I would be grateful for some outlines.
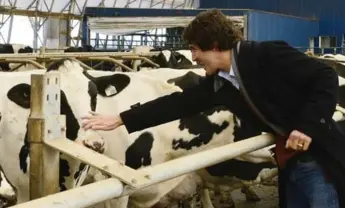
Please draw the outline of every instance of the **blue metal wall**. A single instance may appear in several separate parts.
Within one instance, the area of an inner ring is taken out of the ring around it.
[[[199,8],[226,8],[230,9],[230,8],[234,9],[241,8],[252,9],[276,12],[278,8],[278,0],[217,0],[213,1],[209,0],[200,0]]]
[[[271,13],[246,10],[240,10],[222,9],[222,12],[227,15],[241,15],[248,14],[248,31],[247,36],[249,40],[284,40],[296,47],[309,47],[309,37],[318,36],[319,29],[318,22],[301,18],[289,17],[282,15]],[[145,9],[111,8],[86,7],[83,22],[83,45],[89,44],[89,34],[87,22],[87,17],[131,17],[144,16],[148,17],[153,16],[153,17],[160,16],[194,16],[206,9],[195,9],[191,10],[177,9]],[[271,1],[269,0],[261,0],[264,1]],[[228,4],[228,1],[224,2]]]
[[[158,17],[156,16],[164,17],[187,16],[195,16],[199,13],[207,9],[159,9],[137,8],[114,8],[90,7],[86,7],[84,13],[82,24],[82,45],[89,45],[89,32],[88,25],[87,21],[88,17]],[[234,16],[241,16],[245,14],[248,10],[237,10],[225,9],[221,10],[224,14]]]
[[[345,32],[345,0],[219,0],[215,1],[207,0],[200,0],[200,8],[216,8],[239,9],[251,9],[267,11],[303,17],[310,18],[315,18],[319,19],[319,35],[337,36],[338,42],[337,46],[341,46],[341,37]]]
[[[282,15],[264,12],[254,11],[250,11],[248,14],[248,39],[251,40],[282,40],[286,41],[291,45],[295,47],[309,47],[309,38],[312,37],[317,36],[319,32],[319,25],[318,21],[287,16],[286,15]]]

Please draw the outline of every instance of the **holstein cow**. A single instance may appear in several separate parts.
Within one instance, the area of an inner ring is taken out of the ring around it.
[[[213,190],[221,191],[222,198],[225,203],[233,203],[230,193],[228,193],[227,198],[223,191],[230,192],[237,188],[241,188],[242,192],[246,195],[247,200],[254,201],[260,200],[259,198],[253,190],[247,185],[246,181],[250,181],[263,178],[269,179],[277,173],[276,169],[270,170],[275,167],[273,159],[270,156],[269,148],[240,156],[233,160],[231,160],[209,167],[202,173],[203,177],[207,177],[209,181],[208,181],[207,186],[211,186]],[[155,77],[176,85],[183,89],[197,85],[202,80],[205,75],[204,69],[192,69],[176,70],[167,68],[165,69],[150,70],[138,72],[153,77]],[[234,117],[235,127],[234,136],[236,141],[255,136],[262,134],[252,126],[240,121],[238,118]],[[239,180],[235,183],[233,178],[229,179],[228,177],[236,176]],[[271,161],[265,161],[270,158],[273,160]],[[262,174],[270,174],[265,176],[262,177]],[[221,186],[222,190],[221,190],[216,186]],[[251,181],[247,184],[250,185]],[[265,157],[265,160],[261,159]],[[255,182],[261,182],[260,180]]]
[[[183,76],[175,78],[171,78],[181,72],[181,70],[163,69],[157,70],[149,70],[141,73],[145,73],[150,76],[157,76],[161,79],[167,80],[167,82],[176,84],[183,89],[198,84],[198,80],[203,79],[199,76],[204,76],[203,72],[199,72],[203,69],[185,70],[187,73]],[[247,163],[238,164],[235,160],[230,160],[214,166],[207,168],[208,173],[212,175],[217,176],[236,174],[240,174],[238,170],[243,174],[240,178],[247,178],[244,173],[255,173],[255,169],[260,170],[260,165],[268,165],[266,164],[262,164],[254,165],[249,163],[247,167],[243,166]],[[246,138],[258,135],[259,132],[255,132],[252,127],[248,126],[242,122],[242,127],[236,132],[242,135],[237,135],[237,138]],[[342,76],[338,76],[339,82],[339,86],[338,103],[340,107],[345,108],[345,80]],[[338,122],[340,128],[345,132],[345,128],[344,111],[339,111],[335,110],[333,118],[342,118],[342,120]],[[256,157],[248,158],[241,158],[249,155],[248,154],[237,157],[242,159],[244,161],[252,161]],[[254,168],[254,171],[242,171],[249,168]],[[234,169],[230,166],[235,166],[238,167]],[[219,178],[215,179],[219,181]],[[247,190],[241,190],[244,191],[249,191]]]
[[[30,112],[30,90],[31,74],[39,74],[46,73],[42,70],[35,70],[23,72],[1,72],[0,75],[1,88],[0,93],[0,111],[2,115],[0,123],[0,165],[9,182],[16,188],[18,196],[18,203],[24,202],[29,200],[29,178],[30,160],[29,156],[30,146],[28,140],[28,130],[27,125]],[[97,133],[93,131],[85,131],[80,128],[80,117],[89,111],[94,109],[94,103],[98,93],[92,94],[94,88],[92,84],[86,83],[79,83],[78,77],[75,80],[67,82],[61,79],[61,114],[66,115],[66,137],[81,144],[85,139],[86,145],[97,151],[103,152],[104,141],[101,136]],[[61,191],[75,187],[80,186],[85,178],[89,167],[77,160],[71,158],[61,153],[60,164],[60,174],[59,183]],[[0,197],[5,194],[0,187]],[[74,85],[78,88],[70,88],[69,85]]]
[[[105,154],[112,158],[124,161],[127,166],[137,169],[164,162],[179,157],[234,142],[237,129],[236,126],[236,117],[226,109],[219,107],[188,118],[181,119],[165,124],[128,135],[124,127],[118,129],[113,131],[105,132],[100,131],[99,134],[106,140]],[[89,76],[77,63],[70,60],[63,60],[57,62],[49,67],[48,71],[58,70],[61,74],[61,87],[72,110],[77,118],[86,113],[91,107],[84,104],[87,103],[98,112],[115,115],[122,111],[138,105],[138,103],[143,103],[158,97],[173,93],[179,93],[181,89],[165,82],[137,73],[117,73],[113,74],[104,72],[104,75],[99,77]],[[166,202],[183,199],[196,192],[196,187],[200,184],[201,180],[197,181],[195,177],[187,177],[191,175],[189,174],[152,186],[148,187],[131,195],[130,200],[131,203],[140,207],[149,207],[155,205],[160,202]],[[253,157],[258,161],[271,161],[272,159],[268,153],[263,158]],[[194,187],[184,191],[180,187],[190,187],[191,181],[195,182]],[[119,201],[126,203],[126,196]],[[26,99],[28,93],[22,93]],[[87,102],[79,102],[84,99]],[[95,97],[95,92],[99,94]],[[183,182],[187,180],[188,184]]]
[[[28,53],[33,53],[33,49],[29,46],[28,46],[21,44],[0,44],[0,54],[9,54]],[[2,62],[0,62],[0,65],[1,71],[9,71],[15,67],[19,65],[17,64]],[[26,64],[25,67],[29,67],[30,64]]]
[[[250,137],[262,134],[247,123],[238,119],[225,109],[217,108],[193,117],[182,119],[129,135],[131,141],[136,141],[148,139],[146,144],[153,142],[152,146],[148,147],[151,150],[141,161],[139,156],[131,157],[126,153],[125,161],[127,165],[131,165],[130,161],[135,162],[134,157],[139,160],[133,168],[139,168],[157,163],[161,159],[161,163],[171,158],[157,158],[158,161],[154,161],[154,154],[162,155],[154,152],[154,146],[162,143],[161,147],[156,148],[175,158],[219,145],[237,141]],[[139,72],[135,74],[129,73],[124,74],[114,73],[107,73],[96,71],[88,71],[88,73],[97,78],[89,78],[96,82],[98,86],[102,86],[104,92],[103,96],[113,96],[113,106],[126,105],[124,109],[128,108],[131,104],[140,102],[142,100],[132,96],[131,93],[141,95],[151,91],[147,87],[148,81],[143,85],[133,81],[135,76],[142,74],[175,84],[183,89],[197,84],[203,76],[204,72],[200,70],[188,70],[158,69]],[[204,182],[204,186],[214,189],[214,184],[218,185],[229,192],[234,189],[261,182],[261,180],[270,178],[277,173],[269,149],[272,147],[268,147],[210,167],[200,173]],[[196,190],[190,187],[196,187],[200,185],[201,179],[188,176],[159,201],[166,205],[174,199],[183,199]],[[153,202],[149,203],[146,201],[144,205],[145,194],[149,195],[156,200],[159,198],[159,194],[152,194],[152,189],[151,192],[140,192],[144,195],[135,195],[131,196],[131,202],[138,206],[151,206]],[[106,154],[111,156],[120,151],[114,148],[120,145],[118,140],[110,139],[109,144],[113,143],[114,152],[109,148]],[[138,153],[143,151],[147,146],[140,147],[139,143],[134,147],[129,146],[127,150],[131,150]],[[117,83],[113,80],[122,76],[125,81],[124,75],[128,76],[127,81],[131,80],[131,83],[123,84]],[[115,114],[121,110],[114,108],[108,112],[105,107],[99,109],[100,113]],[[151,134],[152,138],[149,143],[148,134],[146,132]],[[113,133],[119,134],[121,130],[117,130]],[[144,159],[151,157],[152,162]],[[247,193],[248,197],[254,193]],[[250,191],[250,189],[242,189],[245,191]],[[173,145],[169,148],[169,142]],[[186,190],[191,191],[187,195]],[[122,138],[120,135],[115,138]],[[112,83],[112,87],[107,86]],[[111,88],[113,88],[113,93],[111,93]],[[166,145],[166,140],[169,141]]]
[[[105,149],[105,154],[113,158],[125,161],[125,164],[135,169],[164,162],[172,159],[190,154],[226,144],[249,137],[244,130],[241,134],[241,128],[246,125],[241,125],[238,119],[229,111],[222,107],[218,107],[194,116],[177,120],[169,123],[147,129],[127,135],[124,127],[111,132],[105,132],[109,135],[104,135],[107,145]],[[116,114],[129,108],[164,95],[164,94],[151,93],[156,87],[162,85],[162,81],[151,78],[145,74],[137,73],[110,73],[95,71],[88,71],[90,80],[93,80],[97,84],[100,96],[97,100],[97,112],[109,114]],[[150,207],[160,202],[167,206],[171,201],[184,199],[189,197],[195,193],[197,186],[202,185],[199,179],[186,175],[173,180],[169,185],[162,183],[138,192],[130,196],[130,202],[140,207]],[[256,169],[256,172],[251,174],[243,174],[246,179],[261,180],[262,175],[258,174],[265,167],[270,168],[274,166],[271,162]],[[268,162],[274,161],[267,149],[264,154],[252,153],[256,157],[252,158],[259,163],[263,161]],[[181,91],[181,88],[173,88],[165,83],[167,90],[165,94],[170,94],[176,92]],[[190,185],[194,184],[194,191],[186,192],[186,190],[191,190]],[[238,167],[235,163],[230,169]],[[184,183],[186,179],[189,183]],[[62,67],[61,71],[66,70]]]
[[[74,87],[81,90],[79,86],[74,83],[76,79],[81,83],[87,84],[91,81],[96,84],[99,95],[95,103],[97,112],[105,112],[111,114],[127,109],[139,102],[145,102],[154,98],[175,92],[180,90],[179,88],[161,81],[142,75],[135,73],[130,73],[131,77],[124,73],[118,73],[113,76],[103,76],[96,79],[84,77],[83,70],[77,62],[67,60],[59,65],[51,66],[48,70],[57,70],[61,72],[61,77],[66,83],[70,83],[70,87]],[[160,163],[165,158],[172,158],[169,154],[165,155],[165,150],[161,151],[161,145],[158,140],[154,141],[152,140],[159,135],[153,135],[154,132],[135,133],[128,137],[128,134],[124,128],[120,128],[115,132],[99,132],[105,139],[105,154],[115,159],[124,161],[127,166],[137,169],[147,165]],[[152,196],[146,198],[142,197],[147,201],[139,202],[145,207],[153,205],[163,196],[171,190],[177,184],[174,181],[180,182],[182,177],[151,187],[142,192]],[[141,91],[135,94],[129,94],[125,92],[136,92],[140,87]],[[126,202],[127,198],[122,198],[118,203]],[[78,96],[75,97],[80,102]],[[152,155],[150,152],[153,147]],[[118,205],[113,207],[120,207]],[[107,74],[107,72],[102,73]]]
[[[159,55],[154,55],[149,58],[152,61],[160,66],[160,68],[185,69],[188,68],[200,68],[200,67],[197,63],[192,60],[192,55],[190,50],[162,50],[157,54]],[[146,68],[153,68],[150,64],[142,62],[138,66],[139,71]],[[132,68],[133,62],[132,60],[126,60],[128,61],[124,61],[124,64]],[[157,51],[157,49],[153,49],[149,51]]]
[[[120,66],[114,65],[114,63],[108,61],[90,60],[81,60],[83,63],[95,69],[105,71],[120,71],[117,69],[121,69],[123,71],[127,71],[124,69]],[[90,52],[121,52],[118,50],[102,50],[96,49],[89,45],[85,45],[87,46],[79,47],[70,47],[64,50],[65,53],[71,53]]]

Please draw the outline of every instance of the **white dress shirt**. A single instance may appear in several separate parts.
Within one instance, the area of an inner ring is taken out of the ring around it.
[[[230,68],[230,72],[219,71],[218,74],[220,76],[231,82],[238,90],[239,88],[239,84],[235,75],[233,71],[232,65]]]

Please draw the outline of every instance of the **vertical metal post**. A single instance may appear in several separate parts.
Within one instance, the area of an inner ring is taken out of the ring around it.
[[[60,124],[65,124],[65,117],[60,116],[60,80],[58,72],[54,73],[50,73],[43,75],[31,75],[31,97],[30,102],[31,110],[28,125],[28,134],[30,145],[30,200],[36,199],[45,196],[59,192],[59,152],[45,145],[43,141],[50,139],[63,138],[64,126]]]

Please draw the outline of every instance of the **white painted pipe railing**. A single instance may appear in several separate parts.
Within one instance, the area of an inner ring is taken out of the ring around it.
[[[268,134],[262,135],[200,152],[185,156],[156,165],[137,170],[130,170],[125,171],[125,167],[117,165],[118,161],[108,161],[100,166],[104,169],[111,169],[110,173],[118,173],[122,171],[122,176],[118,175],[120,179],[124,180],[123,173],[130,173],[130,179],[140,180],[144,175],[146,179],[143,183],[136,183],[133,189],[114,178],[109,179],[59,193],[49,195],[49,193],[55,193],[55,186],[49,186],[58,180],[58,171],[53,170],[56,164],[49,162],[49,157],[44,160],[40,160],[44,155],[48,156],[52,151],[44,151],[45,145],[50,144],[57,152],[62,149],[58,144],[66,144],[62,138],[62,128],[58,118],[59,101],[56,97],[59,87],[59,79],[58,74],[50,73],[43,77],[39,75],[33,77],[32,82],[32,94],[39,98],[30,100],[32,105],[29,127],[30,138],[36,141],[35,146],[40,145],[41,150],[30,156],[31,160],[35,155],[38,159],[36,166],[40,171],[31,171],[30,175],[36,174],[30,182],[33,188],[36,192],[34,197],[44,195],[48,196],[17,205],[16,207],[54,208],[61,207],[86,207],[113,198],[117,198],[129,194],[142,188],[162,182],[230,159],[268,146],[274,144],[274,139],[272,135]],[[66,153],[77,152],[76,158],[87,155],[87,149],[82,148],[82,150],[67,151]],[[98,167],[98,162],[88,160],[88,162]],[[30,170],[35,170],[34,163],[30,163]],[[67,145],[66,149],[70,148],[74,145]],[[100,157],[99,161],[103,161],[105,157]],[[41,192],[46,187],[50,189],[46,191]],[[52,180],[37,180],[42,178]],[[49,133],[42,133],[47,129]],[[47,80],[55,80],[55,82],[50,82]],[[53,161],[59,161],[56,157]],[[43,174],[50,170],[49,174]],[[47,97],[56,99],[49,100]],[[338,107],[338,110],[345,111]],[[43,128],[45,124],[47,128]],[[86,157],[81,158],[91,159]],[[51,145],[55,142],[57,144]]]
[[[168,180],[203,168],[225,161],[246,153],[252,152],[274,144],[274,137],[270,134],[266,134],[250,138],[211,149],[185,156],[159,164],[152,166],[139,170],[150,176],[151,180],[148,185],[150,185]]]
[[[138,170],[150,175],[150,181],[144,185],[145,187],[159,183],[209,166],[238,156],[247,153],[266,147],[274,143],[273,135],[267,134],[254,137],[244,140],[200,152],[190,155]],[[95,204],[109,199],[116,198],[129,194],[139,189],[129,189],[116,179],[112,178],[105,180],[51,195],[24,203],[12,207],[15,208],[25,208],[29,207],[42,208],[75,208],[91,206]]]
[[[150,175],[150,181],[144,185],[146,186],[152,185],[195,171],[210,166],[253,151],[258,150],[271,145],[274,143],[274,137],[270,134],[265,134],[215,148],[179,158],[159,164],[138,170],[146,174]],[[127,195],[137,190],[131,189],[123,186],[121,182],[114,178],[110,178],[105,180],[51,195],[24,203],[12,207],[15,208],[25,208],[29,207],[42,208],[79,208],[90,206],[109,199],[116,198]]]

